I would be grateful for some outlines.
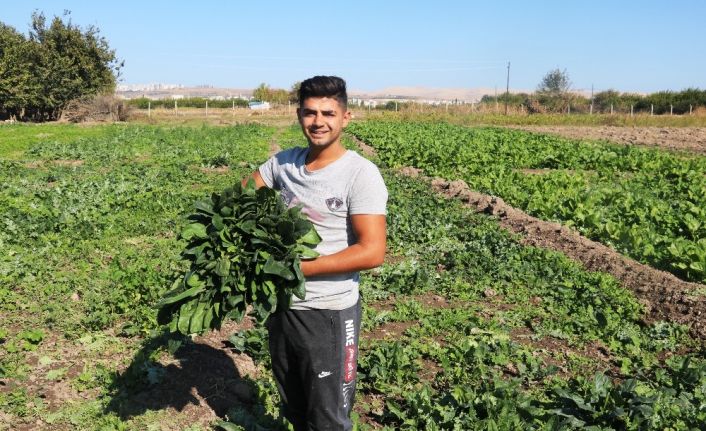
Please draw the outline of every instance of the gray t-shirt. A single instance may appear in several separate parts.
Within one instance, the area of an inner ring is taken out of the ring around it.
[[[340,251],[357,242],[348,216],[359,214],[385,214],[388,193],[380,172],[374,164],[350,149],[340,158],[321,169],[310,171],[304,166],[309,149],[305,147],[297,147],[279,152],[258,168],[266,186],[280,191],[283,199],[288,206],[302,205],[304,213],[314,225],[322,240],[315,250],[321,255],[329,255]],[[292,309],[320,309],[341,310],[352,306],[358,301],[359,293],[358,287],[359,277],[357,272],[309,277],[306,281],[306,295],[303,301],[293,296]]]

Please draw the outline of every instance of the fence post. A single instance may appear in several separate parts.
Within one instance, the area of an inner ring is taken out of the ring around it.
[[[567,115],[570,115],[570,104],[568,104],[567,107]]]
[[[612,116],[614,111],[613,105],[614,104],[611,104],[610,113]]]
[[[178,111],[177,100],[174,101],[174,106],[175,116],[178,116]]]
[[[395,112],[398,112],[398,103],[399,102],[395,101]]]
[[[591,103],[590,106],[589,115],[592,115],[593,109],[593,103]]]
[[[654,114],[654,106],[655,105],[651,104],[651,116],[655,115]]]
[[[690,103],[690,106],[689,115],[692,115],[692,106]]]
[[[148,118],[151,117],[151,101],[148,101]]]
[[[674,115],[673,114],[673,105],[670,104],[670,116]]]
[[[206,113],[206,117],[208,117],[208,101],[206,101],[205,104]]]
[[[633,117],[633,109],[634,105],[631,105],[630,116]]]

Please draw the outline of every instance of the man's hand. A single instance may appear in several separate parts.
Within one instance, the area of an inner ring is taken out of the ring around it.
[[[343,273],[370,269],[381,265],[384,260],[386,248],[386,217],[382,215],[351,215],[351,221],[352,227],[357,239],[356,243],[337,253],[302,262],[301,268],[305,277],[320,275]]]
[[[261,175],[258,170],[255,170],[251,175],[244,178],[241,182],[242,186],[244,187],[251,178],[255,181],[256,188],[266,187],[266,185]]]

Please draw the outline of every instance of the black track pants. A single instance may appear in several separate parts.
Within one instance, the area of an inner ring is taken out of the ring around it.
[[[356,374],[358,350],[358,334],[360,326],[360,300],[355,306],[342,310],[291,310],[275,313],[269,317],[266,325],[269,332],[269,342],[273,372],[283,403],[283,414],[294,426],[295,430],[351,430],[352,425],[349,417],[355,394]]]

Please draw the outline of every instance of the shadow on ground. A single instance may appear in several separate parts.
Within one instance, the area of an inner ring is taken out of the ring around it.
[[[163,335],[146,341],[127,369],[115,377],[109,388],[109,401],[105,409],[105,413],[116,413],[123,421],[150,411],[169,409],[182,411],[191,405],[198,406],[194,409],[198,418],[212,420],[223,419],[228,415],[231,421],[248,429],[252,429],[253,416],[241,413],[249,411],[263,414],[265,410],[255,382],[250,377],[241,376],[232,359],[225,351],[206,344],[194,343],[188,338]],[[279,421],[271,417],[260,417],[257,422],[265,421],[273,424]],[[267,427],[258,429],[279,429]],[[240,414],[232,415],[237,410]]]

